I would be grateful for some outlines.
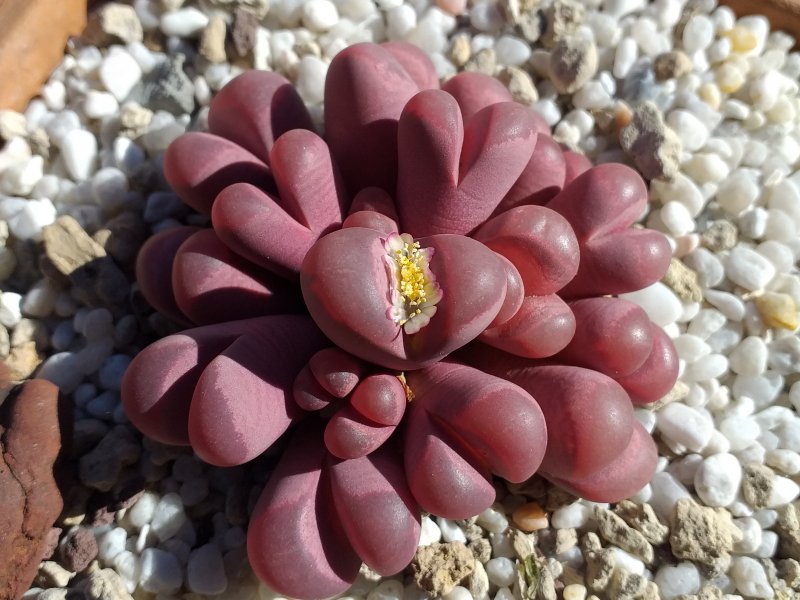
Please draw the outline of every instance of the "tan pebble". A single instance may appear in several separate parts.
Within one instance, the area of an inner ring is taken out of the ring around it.
[[[686,53],[679,50],[675,50],[658,55],[655,59],[653,65],[653,69],[657,79],[663,81],[679,77],[692,71],[693,65],[692,61]]]
[[[470,60],[471,56],[470,38],[467,34],[459,33],[453,37],[450,48],[448,52],[448,56],[455,66],[462,67]]]
[[[529,532],[543,529],[548,527],[548,518],[546,513],[538,503],[533,502],[521,506],[514,511],[512,515],[512,519],[519,529]]]
[[[715,74],[715,78],[720,90],[724,93],[729,94],[734,93],[741,88],[745,81],[745,74],[730,62],[726,62],[716,69]]]
[[[629,125],[633,118],[633,112],[627,103],[619,101],[615,104],[614,111],[614,128],[617,133],[626,126]]]
[[[715,84],[710,82],[702,84],[698,90],[699,97],[714,110],[718,110],[721,104],[721,95],[719,87]]]
[[[753,50],[756,46],[758,41],[756,35],[749,29],[743,26],[739,25],[724,34],[731,42],[731,47],[733,52],[741,53]]]
[[[798,327],[797,307],[793,299],[790,295],[783,293],[767,292],[755,298],[755,304],[764,322],[768,327],[775,328],[781,328],[793,331]]]
[[[3,361],[8,368],[10,377],[12,381],[21,381],[28,378],[36,369],[42,361],[36,349],[36,345],[34,341],[28,341],[12,349],[8,357]]]
[[[566,586],[563,590],[563,600],[585,600],[587,592],[585,586],[578,584],[571,584]]]

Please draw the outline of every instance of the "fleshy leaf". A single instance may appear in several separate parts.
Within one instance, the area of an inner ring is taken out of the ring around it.
[[[420,535],[420,512],[406,482],[399,456],[394,456],[392,448],[384,447],[378,451],[362,458],[343,461],[331,461],[329,469],[331,486],[335,505],[348,539],[364,562],[379,574],[392,575],[401,571],[409,564],[415,553]]]
[[[417,237],[446,233],[467,234],[489,217],[522,172],[535,146],[537,136],[531,113],[523,106],[512,102],[489,105],[464,122],[458,105],[453,97],[441,90],[427,90],[415,95],[403,109],[398,128],[398,170],[397,203],[402,229]]]
[[[276,140],[285,132],[295,129],[313,130],[313,124],[304,103],[295,89],[284,77],[274,72],[253,70],[241,74],[224,86],[211,102],[208,115],[209,129],[212,133],[235,142],[269,165],[269,153]]]
[[[347,589],[355,579],[362,562],[348,540],[337,516],[328,479],[323,473],[326,454],[321,442],[321,431],[315,426],[304,426],[296,431],[254,509],[247,532],[247,547],[249,560],[256,574],[272,589],[291,598],[325,598],[335,596]]]
[[[298,312],[301,300],[296,288],[287,281],[250,263],[232,252],[219,239],[213,230],[205,229],[193,233],[179,248],[175,256],[172,272],[172,286],[177,304],[181,311],[197,324],[208,324],[266,315]]]
[[[270,318],[263,318],[220,353],[206,366],[196,383],[189,412],[189,438],[196,453],[205,461],[218,466],[231,466],[245,463],[260,454],[276,441],[303,413],[293,400],[293,384],[296,377],[313,353],[330,344],[307,317],[281,315]]]
[[[274,194],[275,184],[270,170],[264,162],[237,144],[222,137],[202,132],[188,132],[171,143],[164,156],[164,174],[170,185],[184,202],[199,212],[209,214],[217,196],[226,187],[235,183],[247,183]]]

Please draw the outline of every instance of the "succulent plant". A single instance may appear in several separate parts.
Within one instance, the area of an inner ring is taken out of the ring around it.
[[[343,50],[330,64],[325,91],[325,137],[316,134],[308,112],[290,83],[275,73],[249,71],[230,82],[211,102],[208,133],[189,132],[170,145],[164,160],[166,179],[189,206],[210,216],[212,228],[178,227],[152,236],[139,255],[136,274],[143,294],[157,310],[192,328],[155,342],[135,358],[123,381],[123,402],[131,421],[150,437],[168,444],[190,444],[200,457],[216,466],[240,465],[260,455],[284,435],[291,437],[253,512],[248,533],[248,555],[255,572],[273,589],[296,598],[330,597],[348,588],[363,562],[381,574],[394,574],[409,564],[419,540],[421,511],[449,518],[468,518],[494,502],[493,476],[519,483],[538,473],[570,491],[597,501],[617,501],[637,491],[653,475],[657,454],[652,439],[634,418],[633,406],[662,398],[677,378],[677,358],[670,340],[638,306],[613,296],[645,287],[663,277],[672,254],[665,238],[657,232],[631,227],[646,209],[647,186],[630,167],[612,164],[593,167],[585,157],[560,148],[533,109],[514,103],[498,81],[477,73],[461,73],[440,86],[432,65],[421,51],[403,43],[359,44]]]

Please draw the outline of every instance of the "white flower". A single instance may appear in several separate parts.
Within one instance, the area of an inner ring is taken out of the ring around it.
[[[419,242],[415,242],[409,234],[392,233],[383,243],[387,253],[384,259],[390,281],[389,300],[391,305],[387,312],[387,317],[403,328],[406,334],[413,334],[429,323],[437,309],[436,304],[442,299],[442,291],[430,269],[429,264],[434,252],[433,248],[421,248]]]

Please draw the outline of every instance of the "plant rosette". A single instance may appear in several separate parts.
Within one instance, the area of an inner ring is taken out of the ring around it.
[[[343,592],[354,580],[362,562],[382,575],[396,574],[410,562],[418,544],[422,511],[452,519],[469,518],[490,506],[495,498],[493,476],[520,483],[537,473],[572,492],[594,501],[617,501],[638,491],[653,475],[657,457],[654,441],[634,418],[633,406],[659,400],[676,381],[678,364],[672,343],[638,306],[613,296],[651,285],[665,274],[672,252],[663,234],[631,226],[646,210],[647,186],[631,168],[613,163],[593,167],[585,157],[560,148],[534,110],[513,102],[500,82],[478,73],[461,73],[440,86],[428,57],[411,45],[358,44],[339,52],[329,67],[325,91],[324,138],[316,133],[304,104],[290,83],[275,73],[250,71],[234,79],[213,98],[208,117],[209,131],[185,133],[168,148],[164,163],[167,180],[189,206],[210,216],[211,228],[178,227],[156,234],[141,248],[136,277],[149,303],[189,329],[155,342],[137,356],[124,377],[122,396],[129,419],[147,435],[163,443],[190,445],[203,460],[218,466],[240,465],[257,457],[284,436],[290,438],[252,514],[248,532],[248,556],[257,575],[279,593],[298,598],[324,598]]]

